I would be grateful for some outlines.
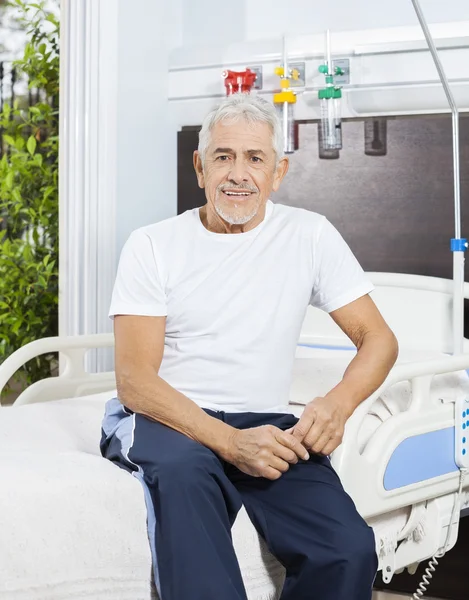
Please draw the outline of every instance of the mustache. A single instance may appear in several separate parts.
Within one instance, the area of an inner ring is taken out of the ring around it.
[[[249,184],[233,184],[223,183],[225,184],[220,184],[217,188],[217,192],[221,192],[225,190],[231,190],[235,191],[237,190],[244,191],[248,191],[253,193],[257,193],[259,191],[257,187]]]

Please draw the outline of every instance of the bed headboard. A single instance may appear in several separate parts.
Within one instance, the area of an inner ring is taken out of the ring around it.
[[[370,294],[402,346],[410,348],[427,349],[433,351],[450,353],[452,349],[452,296],[453,284],[452,280],[416,275],[371,272],[367,274],[375,286],[375,290]],[[350,346],[351,342],[327,314],[309,306],[301,334],[300,343],[341,344]],[[464,297],[469,299],[469,283],[464,283]],[[469,351],[469,342],[465,341],[465,352]]]

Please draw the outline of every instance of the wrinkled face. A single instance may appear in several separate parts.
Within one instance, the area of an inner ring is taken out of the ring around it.
[[[233,121],[218,122],[212,129],[210,143],[207,149],[203,165],[198,151],[194,155],[194,162],[199,184],[205,191],[209,210],[213,210],[224,221],[231,225],[244,225],[254,219],[264,207],[272,191],[276,191],[288,169],[288,159],[283,158],[276,165],[276,156],[272,143],[272,130],[267,123],[249,123],[243,119]]]

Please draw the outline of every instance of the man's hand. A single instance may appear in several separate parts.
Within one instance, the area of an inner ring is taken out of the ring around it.
[[[309,450],[317,454],[328,456],[339,446],[343,439],[345,424],[347,420],[353,412],[353,408],[340,397],[329,396],[331,397],[317,397],[305,407],[304,411],[297,424],[292,428],[286,432],[294,436],[299,441]]]
[[[266,425],[259,427],[243,430],[236,430],[230,439],[226,460],[245,473],[255,477],[263,477],[271,480],[275,480],[288,470],[290,464],[296,464],[299,459],[308,460],[310,455],[300,441],[293,436],[272,425]]]

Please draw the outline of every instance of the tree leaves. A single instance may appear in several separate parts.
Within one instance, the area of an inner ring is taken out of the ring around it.
[[[11,189],[13,186],[14,175],[15,175],[14,171],[9,171],[6,176],[5,179],[5,185],[7,189]]]
[[[3,136],[3,140],[9,145],[14,147],[15,145],[15,140],[11,135],[5,134]]]
[[[59,85],[58,22],[54,15],[49,18],[42,2],[36,2],[33,12],[23,0],[14,0],[22,13],[21,20],[32,29],[30,40],[25,48],[23,58],[15,63],[16,68],[24,73],[42,89],[44,97],[55,98],[51,106],[41,100],[30,107],[24,108],[24,99],[17,98],[13,107],[5,103],[0,114],[0,126],[3,131],[4,153],[0,160],[0,219],[4,228],[0,232],[0,363],[15,350],[34,339],[57,335],[58,331],[58,96]],[[25,372],[28,383],[50,375],[52,354],[27,363]],[[55,27],[41,28],[45,19]]]
[[[31,155],[34,155],[37,145],[37,142],[34,136],[30,136],[28,139],[27,144],[27,149]]]

